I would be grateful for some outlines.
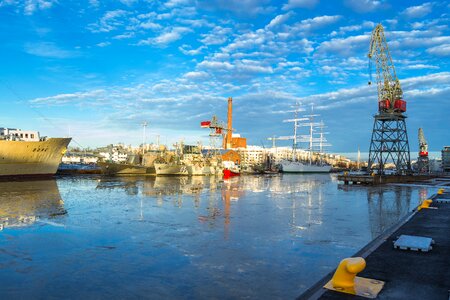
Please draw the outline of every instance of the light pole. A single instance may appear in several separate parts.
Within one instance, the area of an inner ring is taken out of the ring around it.
[[[145,144],[146,132],[146,128],[148,124],[145,120],[142,124],[143,128],[143,136],[142,151],[143,156],[145,152]]]

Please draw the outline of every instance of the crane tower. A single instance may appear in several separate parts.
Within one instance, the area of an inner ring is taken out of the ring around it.
[[[374,123],[369,153],[369,157],[368,166],[369,172],[373,169],[377,170],[379,174],[384,174],[385,164],[390,163],[394,164],[396,169],[397,174],[405,174],[411,172],[410,151],[406,126],[406,101],[403,100],[403,93],[398,79],[395,70],[384,34],[384,27],[379,23],[372,32],[368,56],[370,65],[369,70],[371,75],[371,71],[372,61],[376,66],[376,76],[378,95],[378,112],[374,117]]]
[[[429,164],[428,149],[428,145],[424,135],[422,127],[421,129],[420,127],[418,131],[419,147],[419,154],[417,162],[418,168],[418,172],[423,174],[424,173],[429,173]]]

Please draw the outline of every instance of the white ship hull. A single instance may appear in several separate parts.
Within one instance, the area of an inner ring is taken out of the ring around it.
[[[332,170],[330,165],[318,165],[306,163],[305,162],[295,161],[284,160],[281,162],[282,172],[285,173],[328,173]]]
[[[50,138],[44,141],[18,141],[0,140],[0,177],[31,176],[53,175],[55,174],[63,156],[67,149],[67,147],[71,140],[71,138]]]
[[[189,175],[211,175],[211,170],[210,166],[194,165],[188,165],[186,166]]]

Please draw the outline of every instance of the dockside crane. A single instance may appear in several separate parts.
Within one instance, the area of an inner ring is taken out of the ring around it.
[[[418,172],[424,174],[429,173],[429,165],[428,148],[428,144],[425,138],[422,127],[421,129],[420,127],[418,131],[419,149],[419,154],[417,164],[418,168]]]
[[[211,120],[206,121],[202,121],[200,124],[201,128],[209,128],[210,130],[209,136],[210,138],[210,145],[211,155],[215,155],[218,151],[218,147],[220,143],[219,140],[224,138],[225,135],[227,131],[227,129],[223,123],[223,122],[219,121],[219,120],[216,115],[213,115],[211,119]]]
[[[395,165],[397,175],[411,173],[410,152],[406,126],[406,102],[403,98],[403,92],[400,85],[389,50],[384,33],[384,27],[379,23],[372,32],[368,54],[369,62],[369,74],[371,78],[372,66],[374,62],[376,66],[376,76],[378,96],[378,111],[374,118],[374,123],[370,148],[368,167],[369,171],[376,170],[378,174],[382,175],[386,164],[391,163]]]

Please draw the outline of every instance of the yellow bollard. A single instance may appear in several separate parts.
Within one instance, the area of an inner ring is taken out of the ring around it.
[[[342,260],[339,265],[336,271],[331,280],[332,284],[334,288],[350,288],[354,287],[356,274],[362,271],[366,267],[366,263],[363,257],[356,257],[354,258],[347,258]]]
[[[437,193],[438,195],[442,195],[443,194],[445,190],[442,188],[440,188]]]
[[[423,208],[429,208],[432,202],[432,200],[430,199],[426,199],[428,200],[425,200],[419,205],[418,210],[419,211]]]
[[[366,266],[366,262],[364,258],[360,257],[355,257],[353,258],[346,258],[341,261],[331,280],[324,285],[324,288],[338,292],[347,294],[356,295],[367,298],[376,298],[376,297],[383,287],[385,283],[379,280],[355,276],[360,272],[364,270]]]

